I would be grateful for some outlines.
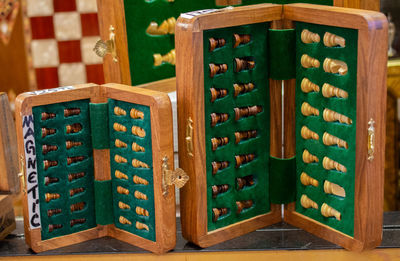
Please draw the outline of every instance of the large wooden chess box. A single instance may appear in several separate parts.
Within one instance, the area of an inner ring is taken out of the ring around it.
[[[264,4],[218,11],[214,10],[182,14],[178,20],[176,30],[177,83],[179,136],[179,164],[190,176],[189,182],[181,191],[181,218],[184,237],[202,247],[213,245],[282,220],[281,204],[285,205],[283,215],[285,221],[348,249],[357,250],[372,248],[380,244],[382,233],[384,159],[385,134],[387,22],[385,16],[377,12],[304,4],[281,5]]]

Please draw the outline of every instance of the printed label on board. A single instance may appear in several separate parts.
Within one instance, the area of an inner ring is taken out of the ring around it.
[[[26,93],[33,95],[39,95],[51,93],[63,91],[75,89],[74,88],[73,86],[64,86],[66,87],[62,87],[50,89],[41,90],[29,92]]]
[[[39,198],[38,175],[37,170],[36,153],[34,133],[34,122],[33,115],[28,115],[23,117],[23,130],[24,144],[25,156],[26,180],[28,203],[30,229],[34,229],[41,228],[40,217]]]
[[[191,19],[197,16],[198,16],[210,13],[216,12],[222,10],[220,9],[203,9],[205,10],[191,11],[193,12],[182,13],[181,16],[182,18]]]

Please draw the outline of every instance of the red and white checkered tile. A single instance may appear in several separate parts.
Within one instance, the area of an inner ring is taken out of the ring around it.
[[[92,50],[97,40],[100,39],[97,15],[97,7],[96,0],[26,0],[26,11],[30,21],[31,37],[30,49],[32,56],[32,63],[35,72],[37,88],[41,89],[90,82],[100,84],[104,82],[102,59],[96,56]]]

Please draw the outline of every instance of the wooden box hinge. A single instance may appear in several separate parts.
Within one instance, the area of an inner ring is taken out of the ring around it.
[[[168,157],[164,156],[162,164],[162,183],[163,195],[166,196],[168,195],[168,186],[173,185],[174,185],[178,188],[182,188],[186,183],[189,179],[189,177],[183,169],[179,168],[178,168],[174,170],[169,170],[168,163]]]

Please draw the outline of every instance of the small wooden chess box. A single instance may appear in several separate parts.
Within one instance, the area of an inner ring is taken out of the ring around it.
[[[348,249],[357,250],[373,248],[380,244],[382,233],[386,90],[385,86],[386,68],[387,24],[385,16],[377,12],[304,4],[282,5],[264,4],[222,10],[212,10],[182,14],[177,22],[176,35],[177,80],[180,166],[189,174],[190,180],[181,192],[181,207],[182,229],[184,237],[202,247],[213,245],[282,220],[281,205],[284,204],[283,220]]]

